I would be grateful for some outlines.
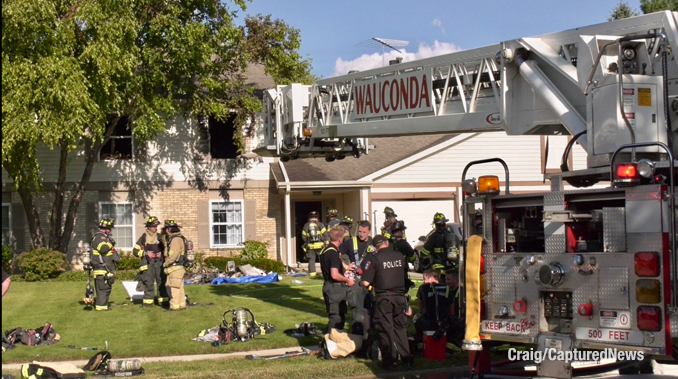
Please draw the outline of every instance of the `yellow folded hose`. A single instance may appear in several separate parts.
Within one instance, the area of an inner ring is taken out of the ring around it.
[[[481,300],[481,285],[480,270],[481,252],[483,240],[481,236],[474,235],[469,238],[467,247],[465,275],[466,295],[466,330],[462,348],[465,350],[482,350],[482,347],[479,334],[480,330]]]

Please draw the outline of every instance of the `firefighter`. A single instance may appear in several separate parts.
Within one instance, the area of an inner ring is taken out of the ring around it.
[[[406,262],[414,262],[416,259],[416,255],[411,245],[405,238],[404,230],[407,229],[403,221],[395,221],[391,227],[392,234],[389,242],[392,249],[399,252],[403,255]],[[409,268],[407,264],[402,267],[405,273],[407,288],[413,288],[414,284],[408,277]]]
[[[419,262],[423,270],[430,268],[437,271],[443,275],[448,266],[448,253],[453,254],[449,256],[452,260],[456,251],[456,247],[451,239],[453,237],[445,224],[449,221],[443,213],[436,213],[433,219],[434,229],[427,237],[421,252],[422,257]]]
[[[417,294],[417,299],[420,311],[420,316],[415,320],[416,339],[419,348],[423,348],[423,332],[428,331],[436,332],[434,338],[440,339],[447,330],[450,324],[450,318],[453,312],[453,304],[454,298],[458,285],[454,288],[450,288],[446,284],[440,283],[440,272],[430,269],[423,272],[423,284],[419,288]]]
[[[329,209],[328,212],[328,222],[327,226],[328,230],[335,226],[340,224],[342,222],[339,218],[339,213],[337,209]]]
[[[367,296],[367,290],[358,284],[363,271],[364,264],[369,258],[369,254],[373,252],[372,239],[370,235],[371,227],[371,223],[365,219],[358,222],[358,231],[357,235],[344,240],[339,249],[342,255],[348,257],[350,262],[350,267],[355,270],[355,274],[356,284],[347,288],[347,297],[348,305],[351,309],[352,317],[351,329],[353,334],[362,335],[369,329],[369,320],[368,311],[371,307],[371,296]]]
[[[312,278],[316,277],[316,270],[315,263],[318,256],[325,244],[327,231],[324,225],[318,221],[320,215],[315,211],[311,211],[308,216],[308,221],[304,226],[302,230],[303,249],[309,261],[308,268],[310,277]]]
[[[343,330],[345,325],[345,316],[347,312],[346,295],[347,297],[347,287],[355,285],[355,280],[349,276],[345,276],[345,271],[339,251],[339,247],[343,239],[343,229],[338,226],[334,226],[328,233],[330,237],[330,243],[320,252],[320,261],[322,273],[325,280],[323,286],[323,296],[328,314],[328,325],[327,332],[329,333],[332,328]]]
[[[120,257],[115,250],[115,240],[110,235],[115,223],[113,219],[106,218],[99,221],[99,231],[93,235],[91,242],[92,249],[90,259],[93,272],[95,279],[96,299],[95,304],[95,311],[106,311],[110,309],[108,303],[114,281],[115,271],[115,263],[121,263]]]
[[[344,236],[344,240],[350,239],[354,236],[352,236],[352,231],[354,220],[351,216],[345,215],[347,216],[344,216],[339,225],[342,226],[345,230]]]
[[[164,272],[167,276],[166,283],[167,291],[169,295],[169,311],[178,311],[185,310],[187,306],[183,279],[185,272],[185,259],[186,243],[185,239],[180,232],[180,226],[173,220],[166,220],[164,226],[167,242],[165,249],[165,260],[163,264]]]
[[[141,259],[140,263],[139,272],[137,276],[144,293],[142,307],[152,307],[154,303],[155,293],[155,285],[157,282],[158,294],[158,305],[167,306],[169,299],[166,286],[166,277],[163,267],[163,256],[164,246],[157,229],[160,223],[157,217],[149,217],[145,223],[146,231],[138,240],[133,249],[133,254]]]
[[[385,219],[384,224],[381,229],[381,234],[385,236],[386,238],[391,239],[392,226],[397,222],[397,215],[391,207],[385,207],[384,211]],[[406,239],[405,235],[402,237]]]
[[[389,246],[389,240],[383,236],[376,236],[373,241],[376,252],[370,255],[370,259],[366,264],[361,280],[361,285],[366,288],[372,287],[375,295],[374,306],[374,322],[375,328],[378,333],[382,355],[382,368],[386,370],[393,370],[399,355],[406,367],[412,367],[414,359],[409,350],[409,343],[407,337],[407,329],[408,319],[406,313],[409,307],[405,296],[407,292],[406,281],[407,276],[402,268],[408,266],[402,254],[393,250]]]
[[[459,276],[459,272],[453,268],[446,271],[445,277],[445,281],[447,288],[447,293],[449,294],[450,304],[449,325],[447,329],[447,347],[448,351],[453,352],[461,351],[460,346],[461,348],[465,333],[465,319],[460,312],[460,299]]]

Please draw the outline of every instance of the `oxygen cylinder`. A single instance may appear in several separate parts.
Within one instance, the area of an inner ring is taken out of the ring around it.
[[[310,223],[309,226],[309,232],[311,237],[311,241],[316,242],[319,240],[318,237],[318,233],[317,224],[315,223]]]
[[[127,360],[109,361],[108,366],[108,371],[111,372],[136,371],[141,369],[141,364],[140,360],[136,359],[129,359]]]
[[[236,310],[235,314],[236,322],[236,327],[235,325],[237,337],[243,339],[248,336],[248,324],[247,311],[241,308]]]

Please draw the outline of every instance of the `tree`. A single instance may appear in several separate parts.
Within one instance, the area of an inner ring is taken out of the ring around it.
[[[620,0],[616,7],[611,11],[609,16],[608,21],[618,20],[639,15],[628,3],[628,2]]]
[[[678,11],[678,0],[640,0],[640,8],[644,14],[652,13],[660,11],[668,10],[673,11]]]
[[[54,192],[49,227],[49,247],[65,253],[72,235],[77,211],[88,185],[94,164],[102,147],[110,138],[118,122],[127,117],[135,140],[143,142],[164,131],[167,120],[179,115],[192,117],[207,113],[223,120],[233,112],[237,113],[234,139],[242,146],[242,126],[250,115],[259,110],[261,105],[244,84],[244,76],[248,63],[261,63],[277,82],[312,80],[310,60],[302,59],[297,50],[300,46],[300,31],[268,16],[247,17],[243,27],[235,24],[238,13],[246,10],[245,1],[195,0],[172,1],[156,0],[3,0],[2,15],[2,123],[2,165],[13,181],[26,214],[33,247],[45,246],[45,237],[35,202],[35,195],[46,190]],[[44,188],[36,153],[39,143],[60,152],[58,179],[53,188]],[[67,192],[66,171],[70,159],[68,153],[76,149],[84,149],[86,165],[80,180],[73,189],[68,208],[63,218]]]

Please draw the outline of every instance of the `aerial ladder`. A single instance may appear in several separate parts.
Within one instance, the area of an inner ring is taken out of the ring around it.
[[[471,162],[465,167],[462,180],[465,247],[459,259],[467,324],[465,348],[480,358],[489,343],[501,342],[536,345],[538,349],[568,352],[589,349],[643,352],[646,357],[673,359],[678,335],[678,284],[676,170],[678,149],[678,50],[678,13],[666,11],[538,36],[506,41],[495,45],[319,80],[311,85],[293,84],[268,90],[264,97],[263,127],[259,131],[258,153],[276,156],[283,160],[322,156],[329,162],[349,156],[359,157],[370,152],[369,137],[412,136],[429,133],[504,132],[509,135],[571,135],[565,156],[576,142],[587,152],[587,169],[573,170],[563,164],[562,172],[550,175],[551,192],[515,195],[510,193],[508,167],[500,158]],[[571,378],[575,372],[571,361],[545,360],[536,365],[540,376]],[[465,178],[471,165],[502,164],[505,172],[503,192],[498,177]],[[476,359],[472,366],[480,374],[490,372],[491,366],[486,359]],[[472,224],[477,208],[482,212],[481,232]]]

